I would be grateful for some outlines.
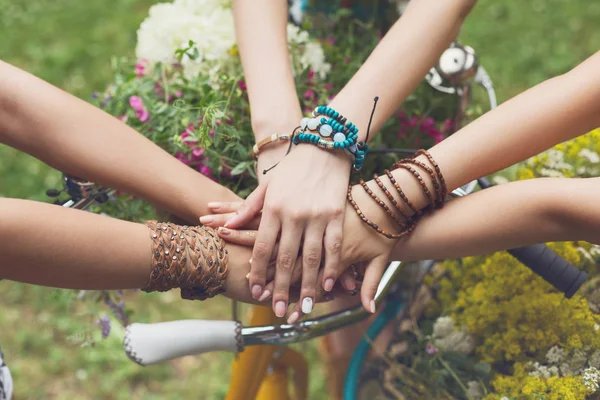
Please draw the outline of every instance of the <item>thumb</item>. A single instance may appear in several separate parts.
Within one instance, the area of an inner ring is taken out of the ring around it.
[[[374,314],[376,310],[374,299],[381,279],[388,264],[388,256],[379,256],[371,260],[367,265],[361,290],[361,302],[366,311]]]
[[[234,229],[242,227],[251,222],[259,214],[262,209],[264,202],[268,185],[267,183],[263,185],[259,185],[246,199],[242,204],[234,216],[227,221],[224,226],[228,228]]]

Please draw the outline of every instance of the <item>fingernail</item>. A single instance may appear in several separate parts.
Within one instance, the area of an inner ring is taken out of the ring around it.
[[[249,281],[250,275],[250,273],[247,273],[245,277],[247,281],[248,279]]]
[[[310,314],[313,308],[313,302],[312,298],[308,297],[305,297],[302,302],[302,306],[301,309],[304,314]]]
[[[248,262],[250,263],[248,264],[252,264],[252,260],[253,261],[252,257],[251,257]]]
[[[231,230],[228,229],[223,227],[219,227],[218,230],[221,235],[227,236],[231,234]]]
[[[286,307],[286,303],[283,301],[278,301],[275,306],[275,312],[276,316],[281,318],[282,317],[285,315]]]
[[[214,218],[211,216],[204,216],[200,217],[200,222],[203,224],[208,224],[213,222]]]
[[[299,317],[299,313],[296,311],[291,314],[291,316],[287,319],[288,324],[292,324],[296,322],[297,321]]]
[[[252,288],[251,293],[252,291],[252,296],[254,299],[258,299],[261,295],[262,293],[262,289],[260,285],[254,285]]]
[[[261,302],[265,301],[270,297],[271,293],[269,290],[265,290],[259,298],[258,300]]]
[[[221,207],[221,203],[219,202],[209,202],[207,205],[210,209],[215,210],[215,211],[220,209]]]
[[[324,286],[324,290],[328,292],[329,292],[333,289],[334,283],[334,279],[330,278],[329,278],[325,281]]]
[[[352,291],[356,289],[356,284],[354,280],[352,279],[344,279],[342,282],[342,284],[347,291]]]
[[[370,312],[374,314],[376,312],[376,308],[374,300],[371,300],[370,303]]]

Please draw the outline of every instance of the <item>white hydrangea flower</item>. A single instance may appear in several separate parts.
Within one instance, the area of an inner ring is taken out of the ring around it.
[[[239,67],[237,59],[231,54],[236,42],[233,15],[231,7],[231,0],[174,0],[174,3],[160,3],[151,7],[148,18],[142,23],[137,33],[138,39],[135,57],[153,62],[175,63],[176,59],[175,53],[178,49],[187,48],[190,40],[194,42],[199,57],[192,59],[186,55],[181,59],[185,77],[191,78],[203,73],[213,80],[221,73],[234,66]],[[331,66],[326,62],[323,50],[319,43],[312,40],[307,32],[292,24],[287,25],[288,40],[293,54],[298,60],[303,70],[311,67],[322,79],[329,73]]]
[[[583,383],[585,387],[593,393],[595,393],[600,387],[599,383],[600,381],[600,372],[597,368],[589,367],[583,371]]]
[[[582,148],[578,154],[578,157],[584,158],[588,160],[591,163],[596,163],[600,162],[600,155],[597,153],[593,151],[586,148]]]

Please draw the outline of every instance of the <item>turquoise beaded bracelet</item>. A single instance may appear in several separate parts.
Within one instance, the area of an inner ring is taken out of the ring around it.
[[[354,158],[353,166],[355,170],[360,170],[364,164],[364,160],[370,147],[364,142],[358,140],[358,128],[339,113],[329,107],[323,106],[318,106],[312,113],[312,118],[303,118],[300,123],[302,133],[294,135],[292,140],[294,144],[305,143],[315,144],[319,147],[329,150],[342,150]],[[324,115],[329,117],[329,120],[323,117],[319,119],[318,115]],[[305,132],[308,131],[318,132],[318,134]]]

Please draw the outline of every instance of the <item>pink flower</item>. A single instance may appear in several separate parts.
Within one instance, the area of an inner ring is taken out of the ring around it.
[[[315,75],[315,71],[313,69],[309,69],[308,75],[307,78],[308,80],[312,80],[313,79]]]
[[[154,93],[160,95],[162,95],[164,92],[164,90],[162,86],[159,82],[156,82],[154,86]]]
[[[438,351],[437,347],[433,344],[431,343],[427,343],[426,348],[426,350],[427,354],[432,355],[436,354]]]
[[[242,90],[242,91],[246,91],[247,90],[247,86],[244,80],[242,79],[241,78],[238,82],[238,88]]]
[[[304,94],[304,98],[307,99],[311,99],[315,96],[315,92],[311,89],[308,89]]]
[[[192,161],[199,161],[204,153],[204,149],[200,148],[196,148],[192,150]]]
[[[221,120],[216,120],[215,123],[217,126],[221,126],[222,124]]]
[[[143,59],[141,59],[136,63],[135,68],[135,72],[136,76],[140,77],[144,76],[145,72],[145,65],[147,62],[147,60]]]
[[[423,120],[420,125],[420,130],[424,132],[428,132],[429,134],[429,131],[435,128],[435,122],[432,117],[428,117]]]
[[[189,157],[184,153],[182,152],[176,152],[174,156],[175,156],[175,158],[186,165],[189,165],[190,163]]]
[[[144,109],[144,107],[143,102],[141,98],[137,96],[131,96],[129,99],[129,103],[132,108],[137,111],[140,111]]]
[[[401,121],[407,121],[407,119],[406,114],[404,110],[400,110],[397,114],[397,118]]]
[[[324,85],[324,88],[327,90],[331,90],[333,89],[333,85],[332,83],[328,83]]]
[[[450,133],[453,129],[454,125],[452,120],[450,119],[448,119],[444,121],[443,127],[442,129],[444,133]]]
[[[213,179],[212,170],[209,166],[205,165],[202,165],[198,170],[200,173],[212,179]]]
[[[126,115],[122,115],[118,117],[119,120],[123,122],[127,122],[128,118],[128,116]]]
[[[175,96],[178,97],[182,97],[183,94],[181,90],[175,90]]]
[[[136,111],[136,115],[140,122],[144,123],[147,121],[148,121],[150,115],[148,111],[144,109],[140,111]]]
[[[210,138],[214,138],[215,135],[215,131],[214,130],[210,130],[209,133],[209,135],[212,137]]]
[[[336,38],[334,37],[329,37],[325,40],[329,45],[334,46],[336,43]]]
[[[418,125],[419,119],[415,116],[413,116],[409,121],[408,126],[410,127],[414,127]]]

